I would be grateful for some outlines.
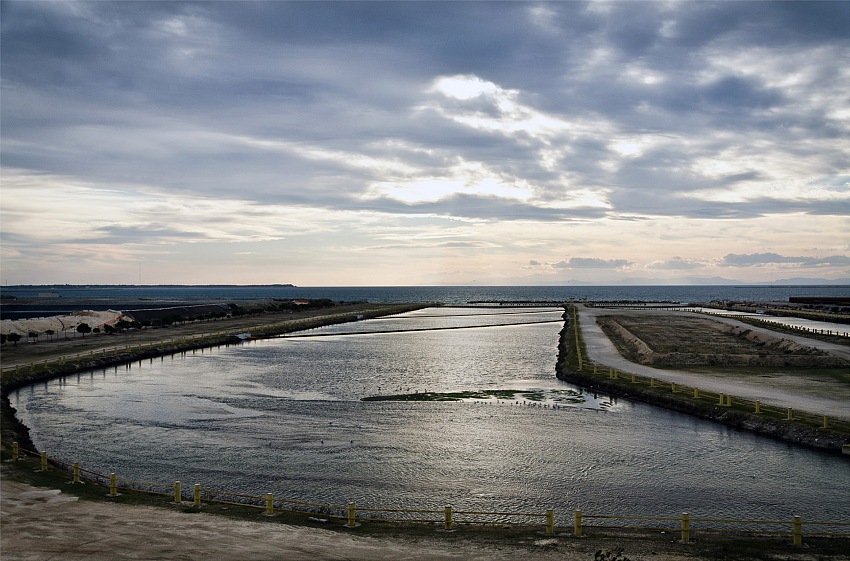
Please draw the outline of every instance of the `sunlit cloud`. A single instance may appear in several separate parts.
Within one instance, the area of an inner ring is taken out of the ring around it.
[[[662,280],[688,275],[756,282],[774,280],[785,272],[830,280],[850,277],[845,232],[850,231],[850,132],[847,3],[655,2],[446,3],[436,12],[427,3],[389,3],[374,11],[368,3],[272,2],[225,3],[5,2],[2,21],[2,200],[0,204],[0,257],[8,282],[136,281],[141,260],[146,282],[235,281],[313,284],[365,284],[614,282],[635,275]]]

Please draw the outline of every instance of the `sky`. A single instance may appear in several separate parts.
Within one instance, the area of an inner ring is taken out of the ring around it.
[[[0,2],[0,277],[4,284],[293,284],[305,286],[616,284],[620,282],[689,283],[721,278],[750,283],[797,278],[848,279],[850,270],[850,2],[175,2],[11,2]]]

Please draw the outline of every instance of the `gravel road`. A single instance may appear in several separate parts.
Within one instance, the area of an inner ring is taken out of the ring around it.
[[[758,383],[759,378],[751,378],[745,382],[725,377],[716,377],[675,369],[660,369],[631,362],[622,357],[614,345],[597,324],[596,319],[599,315],[694,314],[690,312],[678,312],[666,310],[631,310],[592,308],[579,305],[579,320],[588,355],[594,362],[625,372],[698,388],[708,391],[738,396],[785,408],[789,407],[814,413],[850,420],[850,387],[844,388],[832,397],[824,396],[804,395],[783,387],[777,378],[766,378],[763,383]],[[850,348],[803,337],[782,334],[784,338],[846,358],[850,358]],[[750,325],[733,319],[712,317],[711,319],[734,325],[739,325],[755,331],[767,333],[775,336],[775,332]]]

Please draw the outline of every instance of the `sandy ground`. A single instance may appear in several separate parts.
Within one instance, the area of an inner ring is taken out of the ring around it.
[[[615,346],[596,323],[596,316],[612,314],[653,314],[689,313],[651,310],[615,310],[579,306],[581,328],[588,355],[594,362],[626,372],[699,388],[708,391],[738,396],[785,408],[789,407],[818,414],[850,420],[850,387],[829,396],[805,395],[781,386],[775,378],[765,379],[764,383],[744,382],[724,377],[716,377],[672,369],[660,369],[631,362],[621,356]],[[850,346],[841,346],[799,336],[781,335],[786,338],[806,346],[817,348],[844,358],[850,358]],[[734,325],[742,325],[751,330],[772,334],[768,330],[746,324],[733,319],[715,317],[711,319]]]
[[[433,538],[379,538],[358,536],[355,529],[352,534],[308,527],[298,527],[263,521],[242,521],[201,513],[186,513],[170,508],[119,505],[106,502],[84,501],[55,489],[42,489],[4,479],[0,483],[0,555],[4,561],[39,561],[54,560],[71,561],[152,560],[217,561],[278,559],[290,561],[340,560],[365,561],[441,560],[544,561],[591,561],[596,550],[627,546],[627,551],[645,551],[655,561],[682,561],[695,558],[685,545],[636,541],[629,546],[615,540],[579,539],[563,536],[548,539],[545,535],[531,536],[522,544],[501,543],[495,544],[464,540],[462,534],[445,535],[435,531]],[[685,552],[664,551],[677,546]]]

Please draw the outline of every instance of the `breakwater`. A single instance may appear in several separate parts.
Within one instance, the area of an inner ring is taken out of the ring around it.
[[[847,422],[837,423],[824,417],[819,427],[814,420],[820,417],[787,410],[783,419],[781,411],[769,411],[766,406],[729,395],[702,391],[698,389],[635,375],[619,373],[612,369],[602,369],[588,361],[582,348],[581,331],[574,307],[568,307],[564,314],[564,326],[559,335],[556,377],[592,391],[642,402],[713,421],[737,429],[744,430],[787,442],[837,453],[847,452],[850,441],[850,433],[845,426]]]

